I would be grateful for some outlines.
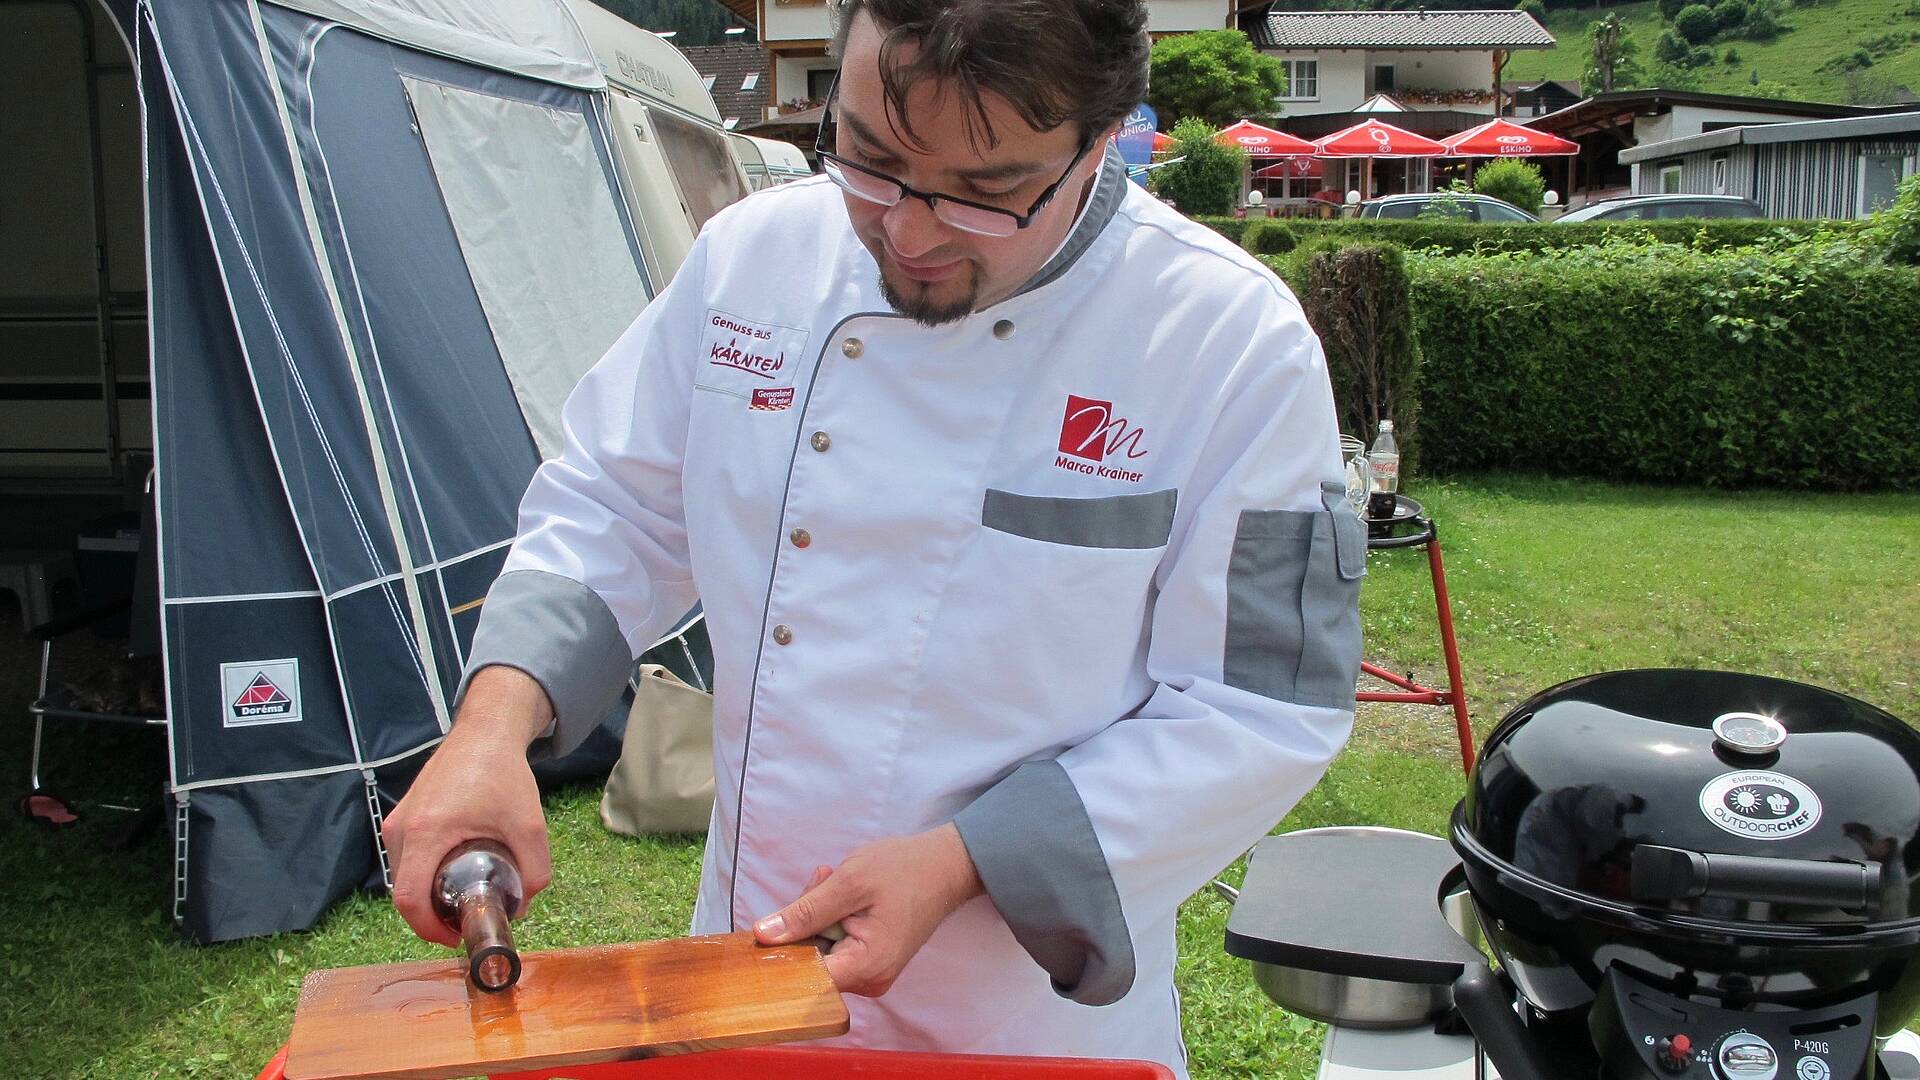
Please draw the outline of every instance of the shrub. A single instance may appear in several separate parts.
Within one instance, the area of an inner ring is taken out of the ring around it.
[[[1719,25],[1712,9],[1703,4],[1695,3],[1684,8],[1674,17],[1673,28],[1690,44],[1700,44],[1709,41],[1719,29]]]
[[[1866,266],[1856,246],[1840,242],[1829,247],[1766,247],[1709,254],[1668,246],[1576,250],[1542,254],[1408,259],[1416,333],[1432,376],[1420,382],[1423,460],[1429,471],[1514,468],[1618,479],[1736,487],[1758,485],[1847,489],[1920,486],[1920,364],[1887,343],[1920,340],[1920,275],[1908,268]]]
[[[1741,29],[1741,36],[1756,42],[1771,42],[1784,30],[1779,18],[1780,0],[1753,0]]]
[[[1185,159],[1156,170],[1151,174],[1153,191],[1171,199],[1178,208],[1191,215],[1223,215],[1232,211],[1239,188],[1245,153],[1236,147],[1222,146],[1214,141],[1216,129],[1200,120],[1189,118],[1176,123],[1170,134],[1177,142],[1173,155]]]
[[[1546,187],[1540,168],[1527,161],[1509,158],[1491,162],[1476,171],[1473,183],[1476,192],[1508,202],[1532,214],[1538,214],[1543,204]]]
[[[1414,334],[1406,260],[1403,251],[1391,244],[1355,243],[1319,248],[1284,268],[1325,351],[1342,431],[1369,439],[1383,417],[1393,418],[1401,447],[1403,468],[1411,470],[1417,436],[1420,353]]]
[[[1862,241],[1871,250],[1876,251],[1885,262],[1902,265],[1920,265],[1920,173],[1902,181],[1893,204],[1870,217],[1862,233]]]
[[[1689,60],[1691,48],[1683,36],[1671,29],[1662,31],[1655,43],[1654,56],[1658,63],[1670,65],[1683,65]]]
[[[1663,21],[1671,23],[1684,8],[1698,2],[1698,0],[1658,0],[1658,9]]]
[[[1722,0],[1712,8],[1716,24],[1716,29],[1725,32],[1736,32],[1743,26],[1749,13],[1745,0]]]
[[[1723,61],[1726,65],[1733,66],[1740,64],[1742,59],[1740,54],[1736,48],[1729,47],[1726,51],[1723,57]]]
[[[1543,0],[1519,0],[1514,5],[1515,10],[1526,13],[1538,21],[1544,21],[1546,14],[1546,6]]]
[[[1284,221],[1273,219],[1256,219],[1248,223],[1240,238],[1240,245],[1251,253],[1258,255],[1281,255],[1293,251],[1298,244],[1298,237],[1294,230]]]
[[[1524,224],[1459,222],[1419,218],[1395,220],[1365,219],[1294,219],[1289,222],[1301,245],[1296,253],[1323,238],[1336,242],[1391,242],[1409,251],[1442,254],[1483,254],[1591,247],[1620,242],[1641,243],[1660,241],[1708,251],[1801,241],[1822,233],[1838,238],[1856,237],[1868,223],[1848,221],[1788,221],[1764,219],[1726,219]],[[1202,222],[1239,244],[1247,227],[1259,223],[1230,218],[1202,218]]]

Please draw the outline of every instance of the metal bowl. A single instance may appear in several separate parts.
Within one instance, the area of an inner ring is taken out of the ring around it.
[[[1276,1004],[1288,1011],[1317,1020],[1352,1028],[1392,1029],[1417,1026],[1433,1022],[1453,1007],[1452,985],[1396,982],[1255,962],[1251,964],[1256,985]],[[1442,879],[1436,899],[1448,924],[1476,949],[1485,950],[1484,938],[1460,868],[1456,867]]]

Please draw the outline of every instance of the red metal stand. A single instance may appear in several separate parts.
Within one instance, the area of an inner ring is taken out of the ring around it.
[[[1426,547],[1448,680],[1447,688],[1437,689],[1420,684],[1411,674],[1399,675],[1366,661],[1361,664],[1364,672],[1401,689],[1397,691],[1362,691],[1355,694],[1358,701],[1405,703],[1453,708],[1463,771],[1470,773],[1475,761],[1474,738],[1470,722],[1441,549],[1436,527],[1415,501],[1399,495],[1396,514],[1391,520],[1373,523],[1372,528],[1379,534],[1368,537],[1370,550],[1391,550],[1422,546]],[[1395,526],[1410,525],[1414,531],[1405,535],[1392,535]]]

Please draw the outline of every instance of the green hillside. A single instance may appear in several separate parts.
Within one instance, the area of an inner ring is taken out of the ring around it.
[[[1748,94],[1834,102],[1886,103],[1895,89],[1903,85],[1920,94],[1920,0],[1800,0],[1784,8],[1779,17],[1785,31],[1770,43],[1725,38],[1712,44],[1714,62],[1685,71],[1680,77],[1658,78],[1652,53],[1664,25],[1654,1],[1548,11],[1544,23],[1560,44],[1551,51],[1516,51],[1505,72],[1508,80],[1561,79],[1577,82],[1585,65],[1587,25],[1611,12],[1618,13],[1637,46],[1637,58],[1648,75],[1639,85],[1691,83],[1683,88],[1719,93]],[[1724,58],[1730,48],[1738,59],[1729,65]]]

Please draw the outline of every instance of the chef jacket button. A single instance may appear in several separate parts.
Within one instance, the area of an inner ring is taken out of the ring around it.
[[[818,452],[825,452],[831,447],[831,439],[825,431],[817,431],[812,434],[810,441],[812,448]]]
[[[776,643],[783,646],[790,644],[793,639],[793,632],[790,627],[784,624],[773,627],[772,636]]]
[[[846,338],[842,344],[842,351],[844,356],[850,359],[857,359],[863,354],[863,342],[857,338]]]
[[[996,322],[991,330],[997,339],[1005,340],[1011,337],[1015,329],[1015,324],[1010,320],[1003,319]]]
[[[811,536],[807,529],[797,528],[790,531],[790,542],[797,548],[803,549],[809,547],[812,541]]]

